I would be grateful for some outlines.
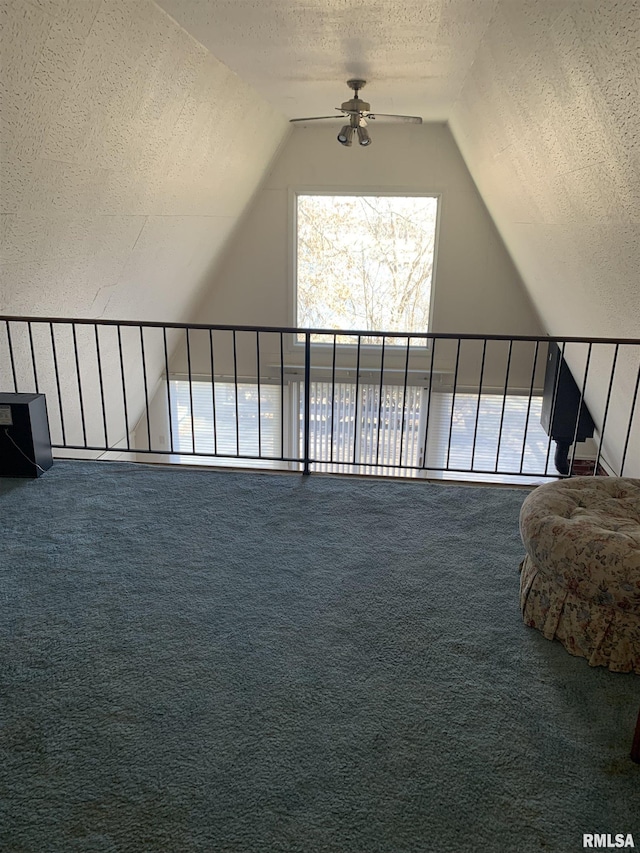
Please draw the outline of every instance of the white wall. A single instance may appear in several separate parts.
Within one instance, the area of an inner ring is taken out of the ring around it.
[[[0,311],[4,313],[172,320],[184,318],[205,274],[252,194],[287,128],[282,117],[149,0],[72,0],[68,3],[39,3],[17,0],[3,6],[2,72],[6,89],[2,97],[2,279]],[[261,126],[259,137],[252,132],[255,122]]]
[[[293,247],[291,190],[313,188],[441,193],[440,225],[434,278],[432,331],[458,333],[503,334],[543,334],[542,330],[521,281],[480,198],[446,125],[438,122],[421,126],[379,124],[371,127],[372,145],[365,149],[356,146],[345,148],[336,142],[337,123],[296,126],[225,253],[209,284],[209,291],[196,314],[199,322],[285,326],[293,325],[292,253]],[[194,369],[206,373],[207,353],[195,346]],[[527,355],[519,383],[522,388],[529,381],[530,361]],[[185,369],[184,351],[178,352],[172,366],[179,372]],[[453,348],[442,347],[440,353],[449,366],[453,359]],[[470,350],[470,370],[477,372],[478,358]],[[251,353],[246,358],[248,371],[255,356]],[[504,370],[504,360],[500,355],[500,371]]]
[[[538,333],[541,329],[518,275],[486,211],[446,125],[439,123],[419,126],[379,124],[371,127],[373,143],[368,149],[340,147],[335,138],[339,123],[327,122],[322,125],[296,126],[264,183],[244,223],[230,245],[210,285],[210,294],[201,307],[200,316],[211,322],[283,324],[292,323],[290,265],[291,249],[289,189],[317,188],[441,193],[440,229],[434,290],[433,332]]]
[[[621,0],[615,3],[534,0],[501,1],[451,116],[452,129],[460,149],[550,334],[640,338],[640,112],[637,99],[640,88],[640,17],[636,0]],[[640,360],[637,353],[625,351],[619,359],[607,429],[613,440],[607,449],[611,459],[620,459],[627,431],[632,398]],[[586,399],[593,414],[602,418],[608,390],[609,372],[594,365]],[[640,409],[636,409],[636,428],[628,450],[627,474],[640,476]],[[581,361],[575,357],[568,361],[579,383]]]
[[[0,314],[180,321],[190,316],[200,289],[289,127],[284,118],[149,0],[71,0],[67,2],[16,1],[2,4],[2,160],[0,170]],[[161,362],[150,352],[149,368],[152,383],[159,376]],[[139,393],[130,405],[139,410],[142,403]],[[1,374],[2,388],[11,388],[10,379]]]

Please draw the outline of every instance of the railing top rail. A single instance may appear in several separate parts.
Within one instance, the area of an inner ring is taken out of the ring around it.
[[[328,337],[336,335],[355,337],[394,338],[440,340],[461,340],[543,342],[624,345],[640,345],[640,338],[624,338],[544,335],[514,335],[471,333],[415,332],[300,328],[285,326],[273,326],[238,324],[214,324],[133,320],[123,320],[5,315],[0,315],[0,322],[15,322],[49,324],[58,324],[170,329],[183,330],[203,330],[271,333],[296,335],[300,333]]]

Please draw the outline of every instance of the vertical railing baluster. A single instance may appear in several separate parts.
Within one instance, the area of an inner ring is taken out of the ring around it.
[[[359,391],[360,353],[361,355],[361,336],[358,334],[356,369],[355,398],[355,404],[353,424],[354,443],[353,456],[353,464],[356,465],[356,459],[358,444],[358,413]]]
[[[611,374],[603,417],[602,426],[600,432],[600,440],[598,444],[598,450],[596,460],[594,466],[593,476],[597,476],[598,469],[599,465],[607,420],[615,373],[615,372],[619,349],[619,344],[616,344],[614,352],[614,356],[612,364]]]
[[[347,403],[344,383],[341,383],[342,387],[338,398],[339,418],[339,422],[342,426],[341,432],[343,437],[343,441],[338,446],[338,460],[340,464],[338,471],[344,471],[344,465],[348,460],[350,454],[344,440],[345,431],[345,424],[347,420],[347,411],[346,409]]]
[[[496,460],[493,473],[498,473],[499,463],[499,457],[502,437],[508,389],[513,344],[513,340],[509,340],[509,344],[505,377],[505,382],[504,386],[500,420],[496,453]]]
[[[121,327],[119,323],[117,326],[117,332],[121,373],[123,400],[124,415],[126,434],[126,440],[127,450],[130,451],[130,428],[128,412],[126,385],[124,361],[122,344]]]
[[[407,339],[403,390],[402,401],[402,412],[400,436],[399,468],[403,467],[402,459],[403,451],[403,446],[405,423],[408,374],[410,351],[410,343],[411,339],[410,335]]]
[[[233,345],[234,384],[235,410],[236,434],[236,456],[240,456],[239,445],[239,412],[238,389],[237,355],[237,349],[236,330],[234,329],[232,333]]]
[[[213,433],[214,454],[217,455],[218,451],[217,446],[217,418],[215,392],[215,373],[214,350],[214,336],[213,329],[209,329],[209,343],[210,363],[211,381],[212,401]]]
[[[475,454],[477,439],[477,435],[481,403],[483,381],[486,355],[487,342],[486,337],[483,342],[483,346],[481,366],[478,391],[478,402],[475,421],[472,447],[471,464],[471,471],[475,470]]]
[[[449,469],[450,459],[451,443],[453,431],[453,427],[455,408],[455,403],[460,353],[461,345],[461,341],[458,337],[457,344],[456,360],[455,364],[453,390],[452,393],[451,412],[449,432],[447,448],[446,467],[447,471]]]
[[[192,368],[191,361],[190,332],[189,327],[185,327],[187,361],[189,394],[190,414],[192,445],[192,454],[196,454],[195,421],[193,398]]]
[[[521,457],[520,462],[519,473],[523,474],[525,452],[526,450],[526,443],[533,392],[535,381],[535,375],[539,349],[539,339],[535,343],[535,347],[532,371],[529,395],[525,423],[525,429],[523,439]]]
[[[544,473],[548,475],[549,461],[552,439],[551,435],[555,412],[559,383],[560,374],[566,346],[566,341],[563,340],[556,370],[550,411],[549,432]],[[546,356],[549,358],[549,351]],[[555,345],[557,348],[557,341]]]
[[[109,447],[106,411],[104,388],[104,384],[102,370],[102,366],[98,328],[98,324],[93,324],[96,349],[96,354],[100,392],[104,438],[104,448],[106,451]]]
[[[577,438],[579,430],[580,419],[584,405],[584,397],[586,390],[587,381],[590,362],[592,349],[592,343],[589,343],[588,348],[583,384],[580,396],[572,445],[572,451],[569,469],[569,476],[573,475],[573,467],[575,459],[577,447]]]
[[[150,422],[149,397],[148,390],[148,384],[146,364],[146,358],[144,342],[143,325],[140,323],[139,330],[143,376],[143,380],[145,403],[145,414],[147,427],[148,449],[150,452],[152,449]]]
[[[83,395],[79,360],[77,343],[76,328],[76,324],[72,322],[72,334],[74,350],[74,354],[78,387],[78,392],[80,412],[84,446],[87,447],[87,438]]]
[[[8,345],[12,375],[14,387],[14,392],[18,394],[18,384],[12,338],[9,320],[5,321]]]
[[[379,454],[380,434],[383,402],[384,374],[385,342],[385,338],[383,335],[382,342],[381,358],[380,379],[379,391],[378,412],[377,432],[376,439],[376,459],[375,464],[378,465],[379,461]]]
[[[258,414],[258,456],[262,459],[261,421],[261,404],[260,365],[259,331],[256,330],[256,353],[257,375]]]
[[[35,389],[36,393],[39,393],[39,387],[36,363],[34,344],[32,330],[32,322],[28,321],[27,325],[32,363],[32,367],[34,379]]]
[[[163,329],[163,343],[166,384],[168,420],[169,428],[169,444],[171,454],[174,454],[173,421],[173,412],[169,364],[166,328],[166,325]]]
[[[429,423],[431,412],[433,373],[436,343],[437,339],[433,337],[432,341],[430,367],[429,365],[429,384],[427,406],[427,412],[425,422],[425,430],[422,461],[422,469],[427,469],[427,460]]]
[[[66,444],[66,435],[60,380],[57,353],[53,323],[49,321],[50,334],[52,349],[52,354],[54,366],[54,370],[56,381],[57,393],[63,445],[64,447]]]
[[[310,431],[311,427],[310,422],[311,374],[311,337],[308,330],[305,334],[305,346],[304,383],[305,387],[304,392],[304,445],[303,468],[303,475],[310,475],[310,459],[309,455],[310,443]]]
[[[284,448],[284,425],[285,421],[284,412],[284,357],[283,332],[281,331],[279,336],[280,338],[280,405],[281,412],[280,429],[281,462],[283,460],[285,455]]]
[[[631,434],[634,423],[634,417],[636,405],[638,397],[638,393],[640,386],[640,366],[636,380],[635,387],[630,412],[629,424],[624,446],[620,470],[620,477],[624,476],[624,468]]]
[[[336,348],[337,336],[334,332],[333,337],[332,366],[332,380],[331,403],[331,421],[330,444],[330,463],[333,463],[334,453],[334,430],[335,408],[335,385],[336,363]]]

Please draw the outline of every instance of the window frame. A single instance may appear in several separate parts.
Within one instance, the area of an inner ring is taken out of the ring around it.
[[[432,273],[427,334],[433,331],[433,321],[438,258],[438,251],[443,201],[443,191],[411,190],[403,188],[343,187],[338,188],[297,186],[288,188],[289,229],[289,262],[288,287],[289,315],[291,326],[298,329],[297,306],[297,268],[298,226],[297,221],[298,197],[311,195],[328,196],[363,196],[419,198],[435,198],[437,202]],[[412,350],[428,353],[432,346],[431,339],[427,338],[424,345],[412,345]],[[351,351],[356,346],[355,339],[353,343],[336,343],[336,349],[343,353]],[[297,334],[293,334],[291,342],[293,350],[298,352],[305,344],[297,339]],[[385,344],[385,349],[398,352],[405,350],[405,344]],[[311,346],[326,350],[333,347],[333,343],[314,341]],[[379,347],[380,343],[361,343],[361,349],[368,351]],[[411,339],[420,340],[420,332],[411,333]]]

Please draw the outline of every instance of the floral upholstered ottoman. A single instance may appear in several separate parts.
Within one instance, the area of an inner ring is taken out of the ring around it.
[[[521,566],[520,603],[525,623],[541,631],[546,638],[559,640],[571,654],[585,657],[591,665],[603,665],[614,671],[640,673],[640,479],[577,477],[544,485],[534,490],[524,501],[520,515],[520,531],[527,554]]]

